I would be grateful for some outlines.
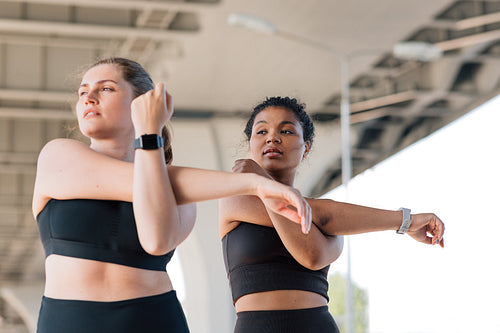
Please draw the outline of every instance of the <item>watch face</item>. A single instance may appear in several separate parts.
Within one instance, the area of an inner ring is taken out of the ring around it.
[[[148,150],[157,149],[161,147],[163,147],[163,138],[160,136],[156,134],[145,134],[134,140],[134,147],[136,148]]]

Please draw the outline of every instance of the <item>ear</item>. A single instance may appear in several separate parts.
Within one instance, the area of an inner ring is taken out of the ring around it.
[[[309,142],[311,141],[306,141],[305,144],[305,149],[303,154],[303,158],[304,160],[307,156],[310,150],[311,143]]]

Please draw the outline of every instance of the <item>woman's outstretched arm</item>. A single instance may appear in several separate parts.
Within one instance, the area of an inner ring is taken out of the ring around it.
[[[72,199],[76,198],[110,200],[132,201],[132,192],[134,165],[128,162],[121,161],[96,152],[81,142],[69,139],[55,139],[45,146],[39,156],[33,203],[33,212],[35,216],[41,211],[50,198],[61,199]],[[305,231],[310,228],[311,216],[307,215],[307,202],[297,191],[290,187],[254,174],[243,174],[176,166],[167,166],[168,176],[178,205],[216,199],[228,196],[241,195],[255,195],[262,199],[273,210],[285,215],[294,222],[301,224]]]
[[[314,220],[315,224],[326,234],[333,235],[349,235],[377,231],[392,230],[396,231],[400,228],[404,214],[400,211],[386,210],[340,202],[327,199],[319,199],[309,202],[314,212],[319,212],[322,218],[318,220]],[[429,213],[411,214],[412,222],[408,234],[416,240],[428,244],[434,244],[438,243],[444,248],[443,236],[445,228],[443,223],[435,214]]]

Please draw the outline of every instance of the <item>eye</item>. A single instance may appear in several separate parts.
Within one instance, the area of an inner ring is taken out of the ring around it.
[[[257,133],[255,134],[259,135],[263,135],[267,133],[267,131],[265,130],[260,130],[255,132]]]
[[[295,132],[291,130],[282,130],[281,133],[286,134],[294,134]]]
[[[114,91],[114,89],[110,87],[105,87],[101,90],[106,91]]]
[[[87,93],[87,91],[81,90],[83,91],[79,91],[78,94],[80,97],[86,95]]]

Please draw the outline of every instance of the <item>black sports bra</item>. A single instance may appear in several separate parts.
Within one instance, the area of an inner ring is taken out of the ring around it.
[[[119,264],[132,267],[160,271],[164,271],[175,250],[164,255],[156,256],[148,254],[141,246],[138,237],[133,211],[132,202],[80,199],[64,200],[51,199],[37,216],[37,221],[41,239],[47,257],[52,254]]]
[[[320,270],[315,271],[307,269],[296,261],[284,246],[278,234],[274,228],[241,222],[240,225],[225,235],[222,240],[224,260],[232,294],[233,302],[247,294],[275,290],[302,290],[314,292],[324,296],[328,301],[328,283],[327,278],[329,265]]]

